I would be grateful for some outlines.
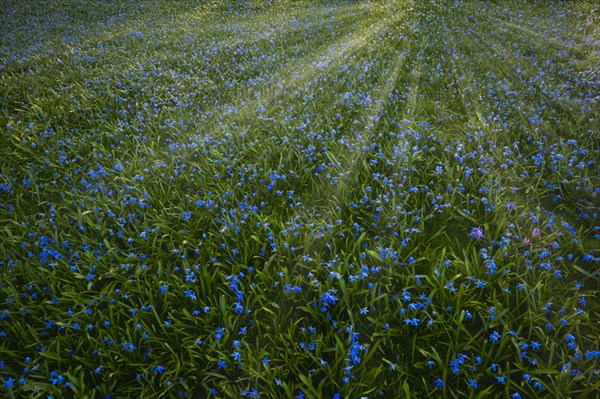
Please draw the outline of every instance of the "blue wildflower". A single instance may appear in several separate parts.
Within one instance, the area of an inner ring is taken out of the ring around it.
[[[494,330],[492,333],[489,337],[489,341],[492,343],[496,343],[499,339],[501,336],[498,332]]]

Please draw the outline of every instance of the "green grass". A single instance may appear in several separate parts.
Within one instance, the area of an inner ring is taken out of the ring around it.
[[[204,397],[323,398],[506,397],[591,398],[600,390],[599,221],[600,199],[600,10],[594,1],[303,1],[51,0],[43,3],[6,0],[0,4],[0,263],[0,398],[135,398]]]

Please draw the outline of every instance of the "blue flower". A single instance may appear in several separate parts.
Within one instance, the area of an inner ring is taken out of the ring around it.
[[[338,301],[339,300],[335,295],[336,291],[335,289],[331,289],[327,291],[321,296],[321,301],[325,308],[327,308],[332,305],[335,305]]]
[[[160,286],[160,290],[162,295],[166,295],[166,293],[169,287],[168,284],[164,284]]]
[[[182,212],[182,219],[185,221],[189,221],[191,219],[192,215],[192,213],[187,211],[183,211],[185,212]]]
[[[492,343],[496,343],[499,339],[501,336],[498,332],[494,330],[492,333],[489,337],[489,341]]]
[[[222,360],[218,360],[217,363],[217,369],[224,369],[228,368],[226,361]]]

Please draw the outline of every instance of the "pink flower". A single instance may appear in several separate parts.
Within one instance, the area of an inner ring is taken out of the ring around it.
[[[541,233],[539,229],[538,228],[534,228],[532,232],[532,237],[535,238],[539,237]]]

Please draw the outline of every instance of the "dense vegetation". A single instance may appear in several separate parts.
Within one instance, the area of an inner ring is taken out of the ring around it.
[[[62,0],[34,1],[2,0],[0,8],[0,398],[303,397],[307,398],[412,397],[597,397],[600,386],[600,215],[600,8],[595,1],[284,1]]]

